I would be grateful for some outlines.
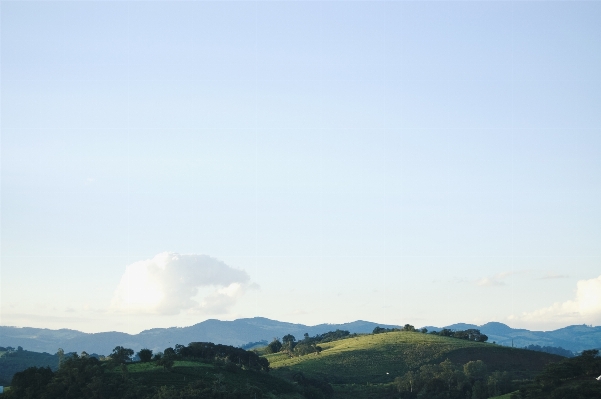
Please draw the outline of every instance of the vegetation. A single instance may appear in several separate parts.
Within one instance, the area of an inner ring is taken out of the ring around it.
[[[513,373],[513,378],[520,379],[533,378],[548,363],[561,360],[561,357],[539,352],[527,351],[520,349],[432,335],[400,331],[370,335],[366,335],[320,344],[323,350],[317,355],[291,357],[282,352],[266,356],[275,372],[283,368],[290,368],[308,375],[326,375],[332,384],[361,384],[392,383],[395,377],[404,375],[408,371],[418,370],[421,366],[429,364],[438,364],[448,358],[454,364],[464,364],[473,360],[482,360],[491,372],[498,371],[507,371]]]
[[[511,378],[510,373],[506,371],[502,372],[498,371],[488,372],[487,367],[481,360],[471,361],[462,366],[454,364],[447,359],[439,364],[430,364],[421,366],[419,370],[410,371],[395,379],[395,384],[402,398],[431,398],[458,399],[463,398],[484,399],[513,391],[514,387]]]
[[[22,371],[30,367],[49,367],[53,370],[58,369],[59,360],[58,356],[45,353],[32,352],[19,347],[15,349],[11,347],[5,348],[0,346],[0,385],[6,386],[10,384],[12,378],[15,373]]]
[[[350,337],[354,337],[358,334],[350,334],[350,332],[345,330],[336,330],[313,336],[315,337],[310,337],[307,332],[304,335],[304,339],[298,342],[293,335],[289,334],[283,337],[281,342],[278,338],[274,338],[272,342],[268,344],[264,351],[266,354],[274,354],[280,352],[287,354],[289,357],[302,356],[312,353],[320,353],[323,348],[317,344],[330,342]]]
[[[142,349],[136,354],[138,358],[139,358],[141,362],[150,362],[153,356],[152,350],[145,348],[143,349]]]
[[[488,336],[480,332],[480,330],[476,329],[460,330],[456,331],[449,329],[445,328],[438,332],[432,330],[431,334],[449,337],[467,340],[477,342],[485,342],[488,340]]]
[[[537,376],[533,382],[522,387],[519,391],[511,396],[512,399],[598,399],[601,395],[601,382],[596,379],[601,373],[601,358],[598,350],[583,351],[581,355],[576,357],[565,359],[557,363],[549,364],[540,375]]]
[[[132,361],[133,350],[117,346],[105,361],[86,354],[65,354],[60,351],[53,357],[58,368],[36,366],[15,374],[6,398],[127,398],[154,399],[212,398],[229,399],[255,398],[320,399],[330,398],[383,399],[482,399],[491,398],[510,399],[568,398],[583,399],[597,397],[601,383],[594,379],[601,371],[601,362],[597,351],[585,351],[582,356],[569,359],[551,354],[484,343],[478,330],[433,334],[421,333],[409,325],[392,331],[361,335],[351,334],[347,331],[337,330],[311,337],[307,334],[299,340],[291,334],[276,338],[261,350],[248,351],[241,348],[204,342],[192,342],[188,346],[178,345],[157,353],[145,348],[136,353],[138,361]],[[264,358],[258,353],[268,353]]]
[[[129,348],[116,347],[108,361],[101,361],[94,357],[73,355],[65,357],[56,373],[48,367],[31,367],[14,375],[7,398],[38,398],[42,399],[59,398],[130,398],[153,399],[188,398],[196,397],[228,399],[274,397],[301,397],[297,388],[292,384],[268,375],[269,365],[267,360],[259,357],[256,353],[229,346],[209,343],[192,343],[187,346],[178,345],[174,348],[167,348],[160,354],[156,354],[151,362],[132,362],[128,360],[134,352]]]
[[[561,357],[549,354],[479,342],[475,340],[459,339],[437,335],[406,331],[391,332],[357,336],[320,344],[324,349],[318,354],[291,357],[285,351],[266,355],[270,362],[274,374],[283,378],[292,379],[295,373],[302,373],[305,377],[319,379],[331,385],[337,398],[434,398],[438,396],[447,398],[462,397],[487,398],[496,394],[507,393],[517,389],[519,380],[532,379],[548,364],[559,361]],[[413,389],[405,383],[412,374],[415,378]]]

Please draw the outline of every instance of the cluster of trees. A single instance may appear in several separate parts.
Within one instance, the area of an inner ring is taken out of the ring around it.
[[[252,351],[248,351],[241,348],[226,345],[216,344],[208,342],[191,342],[188,346],[176,345],[174,351],[176,358],[187,359],[210,361],[215,361],[246,368],[258,371],[269,371],[269,361],[265,358]]]
[[[32,367],[14,375],[11,384],[11,389],[5,393],[6,398],[31,399],[56,399],[104,398],[149,397],[151,393],[149,389],[114,373],[107,373],[105,368],[97,358],[88,356],[82,357],[75,354],[64,359],[61,363],[59,369],[55,372],[48,367]]]
[[[587,350],[582,352],[579,356],[565,359],[557,363],[552,363],[546,366],[543,372],[537,376],[533,382],[520,388],[519,392],[512,394],[512,399],[561,399],[565,398],[576,399],[597,399],[601,397],[601,381],[597,380],[601,372],[601,358],[599,355],[599,350]]]
[[[275,338],[267,345],[266,350],[267,353],[273,353],[284,352],[292,356],[301,356],[312,353],[318,354],[324,349],[318,344],[357,336],[346,330],[338,330],[315,335],[314,337],[310,337],[308,333],[305,333],[303,339],[298,341],[293,335],[288,334],[283,337],[281,341],[277,338]]]
[[[478,342],[485,342],[488,340],[488,336],[482,333],[478,329],[458,330],[457,331],[445,328],[438,332],[432,330],[431,334],[449,337],[461,339]]]
[[[266,350],[267,353],[275,353],[282,352],[286,353],[290,356],[302,356],[311,353],[315,353],[319,354],[323,349],[321,346],[317,345],[318,341],[311,338],[305,333],[304,339],[298,342],[292,334],[288,334],[283,337],[281,341],[277,338],[275,338],[267,345]]]
[[[448,359],[438,364],[430,364],[422,366],[419,370],[410,371],[402,376],[395,379],[395,384],[402,399],[462,399],[466,398],[477,399],[483,399],[511,392],[513,388],[510,376],[507,372],[488,372],[486,365],[480,360],[469,362],[461,366],[454,364]]]
[[[228,399],[233,398],[259,398],[263,396],[260,389],[250,384],[245,387],[231,390],[223,384],[223,374],[218,374],[214,381],[194,381],[182,389],[148,386],[137,380],[129,377],[127,363],[133,362],[134,350],[117,345],[105,362],[84,353],[80,355],[75,353],[59,356],[60,364],[56,372],[48,367],[31,367],[14,375],[11,384],[11,388],[6,398],[36,399],[125,398],[137,398],[158,399],[199,397]],[[176,360],[198,360],[215,364],[218,370],[225,372],[236,372],[242,368],[258,371],[269,371],[269,362],[255,353],[231,346],[200,342],[194,342],[187,346],[179,345],[155,354],[148,348],[140,350],[137,355],[141,362],[154,362],[158,365],[170,370]]]
[[[145,348],[136,353],[141,362],[149,362],[154,361],[158,366],[162,366],[164,369],[171,370],[175,360],[199,360],[216,363],[221,365],[225,364],[229,367],[242,367],[258,371],[269,371],[269,362],[266,358],[260,357],[257,353],[240,348],[227,345],[216,344],[208,342],[192,342],[187,346],[177,345],[173,348],[170,347],[161,352],[154,354],[152,350]],[[134,354],[133,350],[118,345],[113,351],[109,357],[110,361],[117,365],[124,364],[131,361]]]
[[[457,331],[445,328],[440,331],[432,331],[430,334],[443,336],[461,339],[478,342],[486,342],[489,337],[482,333],[478,329],[458,330]],[[401,328],[385,328],[377,326],[371,333],[375,334],[400,331],[428,333],[427,328],[416,329],[413,325],[406,324]]]
[[[561,347],[543,346],[542,347],[538,345],[529,345],[524,347],[524,349],[537,351],[542,352],[559,355],[561,356],[571,358],[569,357],[574,357],[575,355],[572,351],[565,349]]]
[[[6,347],[0,347],[0,352],[6,352],[10,353],[15,351],[15,348],[10,346]],[[20,346],[18,346],[16,350],[17,351],[23,351],[23,348]]]
[[[407,324],[406,324],[401,328],[383,328],[378,326],[373,329],[372,334],[377,334],[391,332],[403,331],[410,332],[419,332],[424,333],[424,334],[428,332],[427,328],[416,329],[413,325]]]

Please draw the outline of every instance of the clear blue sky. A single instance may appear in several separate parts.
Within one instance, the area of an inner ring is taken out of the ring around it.
[[[1,1],[1,206],[0,324],[99,331],[112,330],[137,332],[145,328],[190,325],[209,318],[265,317],[308,324],[364,319],[388,324],[443,325],[458,322],[500,321],[519,328],[548,329],[574,324],[601,325],[601,3],[588,1],[294,2],[57,2]]]

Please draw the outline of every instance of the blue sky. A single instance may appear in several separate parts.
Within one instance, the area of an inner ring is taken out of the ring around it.
[[[596,2],[448,1],[430,2],[319,1],[277,2],[33,2],[1,1],[1,207],[0,324],[8,325],[136,332],[146,328],[190,325],[209,318],[265,317],[308,324],[363,319],[390,324],[441,325],[459,322],[501,321],[520,328],[549,329],[572,324],[601,324],[601,61],[601,4]]]

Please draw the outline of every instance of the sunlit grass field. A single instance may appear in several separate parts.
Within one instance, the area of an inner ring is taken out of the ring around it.
[[[425,364],[439,363],[448,358],[454,363],[462,365],[472,360],[483,360],[490,370],[511,371],[516,378],[530,378],[540,372],[546,363],[561,360],[559,356],[551,355],[544,353],[511,348],[488,343],[480,343],[457,339],[413,332],[391,332],[374,335],[367,335],[321,344],[323,351],[319,354],[312,354],[291,358],[283,353],[266,355],[276,374],[287,374],[300,371],[309,375],[327,375],[330,382],[336,384],[390,383],[396,377]]]

